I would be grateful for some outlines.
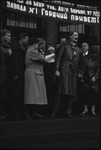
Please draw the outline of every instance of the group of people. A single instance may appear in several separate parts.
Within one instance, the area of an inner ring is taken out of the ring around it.
[[[80,49],[77,45],[79,34],[75,31],[70,34],[70,40],[59,44],[54,48],[52,44],[48,44],[47,49],[46,46],[45,40],[41,40],[37,38],[30,37],[25,33],[19,35],[19,39],[13,38],[11,37],[11,33],[8,29],[3,29],[0,34],[1,38],[0,51],[0,112],[1,118],[10,118],[17,119],[24,118],[29,119],[38,118],[42,118],[45,116],[49,116],[53,118],[61,113],[60,109],[63,102],[63,111],[64,115],[68,118],[72,117],[72,103],[78,100],[82,102],[84,109],[81,115],[84,116],[88,114],[88,105],[92,106],[91,107],[91,114],[96,117],[96,112],[95,108],[99,91],[99,74],[100,70],[99,63],[99,56],[100,46],[96,45],[89,48],[89,45],[87,43],[83,43]]]

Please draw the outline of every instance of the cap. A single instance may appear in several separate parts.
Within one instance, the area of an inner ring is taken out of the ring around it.
[[[55,51],[54,47],[50,46],[48,49],[48,51]]]

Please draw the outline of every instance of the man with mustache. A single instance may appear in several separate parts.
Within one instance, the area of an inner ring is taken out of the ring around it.
[[[58,79],[58,86],[56,98],[55,100],[53,109],[51,117],[53,117],[52,118],[58,114],[61,102],[62,99],[65,103],[65,111],[66,117],[71,118],[72,116],[72,103],[76,98],[77,80],[77,72],[78,68],[79,56],[80,51],[77,45],[78,38],[78,34],[75,30],[74,32],[70,33],[70,40],[61,45],[60,48],[59,53],[56,60],[56,69],[55,74]]]

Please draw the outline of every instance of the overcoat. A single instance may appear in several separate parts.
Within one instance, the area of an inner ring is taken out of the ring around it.
[[[12,56],[12,70],[13,76],[17,76],[19,77],[15,80],[13,79],[14,88],[13,86],[14,91],[13,96],[15,95],[15,96],[17,100],[16,100],[21,107],[23,107],[24,101],[24,80],[25,64],[25,55],[27,50],[27,46],[22,46],[22,44],[18,41],[16,40],[18,39],[14,39],[14,41],[12,43],[12,47],[13,51]]]
[[[56,60],[56,70],[59,70],[60,72],[59,82],[58,87],[58,93],[64,94],[72,96],[76,96],[77,80],[77,72],[79,59],[79,55],[80,51],[77,45],[74,49],[72,46],[70,42],[67,42],[61,46],[59,52],[58,56]]]
[[[26,67],[25,74],[25,79],[24,96],[24,104],[47,104],[47,99],[45,83],[44,78],[43,68],[43,64],[45,60],[44,56],[33,48],[34,47],[29,47],[31,48],[28,48],[25,58]]]
[[[1,39],[0,44],[0,86],[1,100],[3,97],[3,99],[8,97],[9,84],[10,82],[9,81],[11,73],[10,67],[11,69],[11,61],[12,55],[9,55],[8,51],[9,51],[10,48],[11,50],[11,44],[9,43],[10,44],[6,43],[3,39]]]
[[[83,75],[84,83],[84,90],[88,91],[97,92],[98,92],[99,88],[99,77],[100,73],[99,60],[99,51],[100,47],[98,46],[92,46],[92,48],[88,54],[88,55],[83,57],[81,64],[81,70]],[[94,78],[95,76],[95,80],[94,82],[91,80],[93,76]],[[97,52],[92,52],[95,50]]]

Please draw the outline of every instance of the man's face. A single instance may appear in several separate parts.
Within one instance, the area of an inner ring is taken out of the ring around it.
[[[78,33],[77,32],[73,32],[73,33],[70,37],[71,41],[73,42],[77,42],[78,40]]]
[[[66,41],[66,39],[64,38],[61,39],[61,44],[65,43]]]
[[[5,37],[4,35],[3,38],[7,43],[11,42],[11,33],[6,33]]]
[[[28,45],[28,43],[29,37],[27,35],[26,37],[21,40],[23,41],[24,45]]]

